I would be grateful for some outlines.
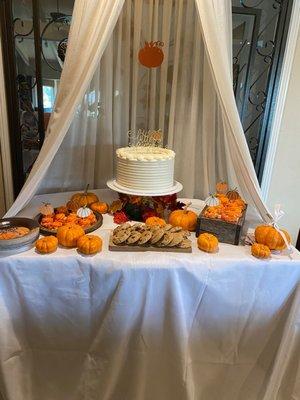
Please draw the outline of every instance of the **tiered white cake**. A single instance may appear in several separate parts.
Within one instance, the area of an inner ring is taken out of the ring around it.
[[[117,168],[116,183],[131,190],[144,191],[166,191],[174,186],[174,170],[175,152],[168,149],[157,147],[150,147],[135,146],[122,148],[116,150],[117,160]]]

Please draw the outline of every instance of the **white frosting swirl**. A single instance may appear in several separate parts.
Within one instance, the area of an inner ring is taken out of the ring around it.
[[[161,160],[174,159],[175,155],[175,152],[169,149],[156,147],[140,147],[129,147],[121,148],[116,150],[117,157],[124,159],[136,161],[152,161]]]

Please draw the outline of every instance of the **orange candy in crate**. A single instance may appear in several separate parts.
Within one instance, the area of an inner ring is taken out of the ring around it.
[[[229,196],[222,194],[218,194],[215,196],[219,201],[219,205],[208,205],[204,213],[204,217],[214,219],[219,219],[228,222],[233,223],[237,223],[240,217],[241,217],[246,206],[245,202],[241,198],[236,190],[228,192]]]

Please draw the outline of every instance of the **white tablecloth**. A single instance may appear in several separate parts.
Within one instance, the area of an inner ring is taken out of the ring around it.
[[[3,398],[9,400],[258,400],[277,400],[300,399],[300,256],[294,251],[292,262],[285,256],[274,255],[271,261],[259,261],[251,257],[249,247],[220,245],[219,253],[212,255],[204,254],[194,247],[192,254],[158,253],[112,253],[107,250],[109,230],[113,225],[111,217],[105,216],[104,227],[97,232],[104,240],[104,250],[94,257],[85,257],[72,250],[60,249],[52,255],[38,256],[33,249],[18,255],[0,258],[0,381]],[[35,215],[38,198],[24,211],[25,215]],[[52,198],[54,203],[59,200],[60,195]]]

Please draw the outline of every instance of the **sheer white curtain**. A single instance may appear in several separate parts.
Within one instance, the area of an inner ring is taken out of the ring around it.
[[[87,182],[93,187],[104,187],[107,179],[114,177],[114,159],[115,149],[127,143],[126,133],[129,128],[162,129],[165,134],[165,143],[177,152],[175,178],[183,183],[185,196],[202,198],[214,190],[215,182],[220,179],[228,179],[231,185],[238,186],[248,202],[254,204],[266,221],[270,217],[261,197],[257,180],[235,104],[232,87],[231,68],[231,3],[217,0],[126,0],[122,9],[123,0],[106,1],[102,0],[76,0],[69,47],[60,86],[57,104],[51,120],[47,139],[25,187],[8,214],[12,215],[20,210],[38,190],[45,192],[61,190],[81,189]],[[137,55],[146,40],[163,40],[165,58],[161,68],[147,69],[139,64]],[[89,90],[84,94],[89,81]]]
[[[48,169],[70,127],[76,108],[81,101],[110,38],[123,6],[124,0],[76,0],[74,7],[69,38],[68,48],[55,105],[54,110],[51,116],[46,134],[46,138],[39,155],[23,188],[13,205],[6,214],[7,217],[12,216],[19,212],[30,200],[37,192],[41,186],[41,183],[46,181],[45,175]],[[58,170],[54,175],[61,174]],[[65,164],[69,161],[66,157]]]
[[[165,135],[165,143],[176,152],[176,179],[183,183],[185,196],[202,198],[213,190],[217,179],[227,179],[227,172],[222,119],[209,65],[201,36],[199,21],[194,0],[165,1],[161,0],[127,0],[113,33],[82,103],[78,109],[69,132],[48,173],[42,189],[45,192],[70,189],[80,189],[88,182],[93,187],[105,187],[106,180],[114,176],[114,156],[116,148],[127,144],[127,130],[141,128],[149,129],[162,129]],[[159,40],[164,42],[164,61],[161,67],[156,69],[149,69],[139,64],[137,54],[144,41]]]

